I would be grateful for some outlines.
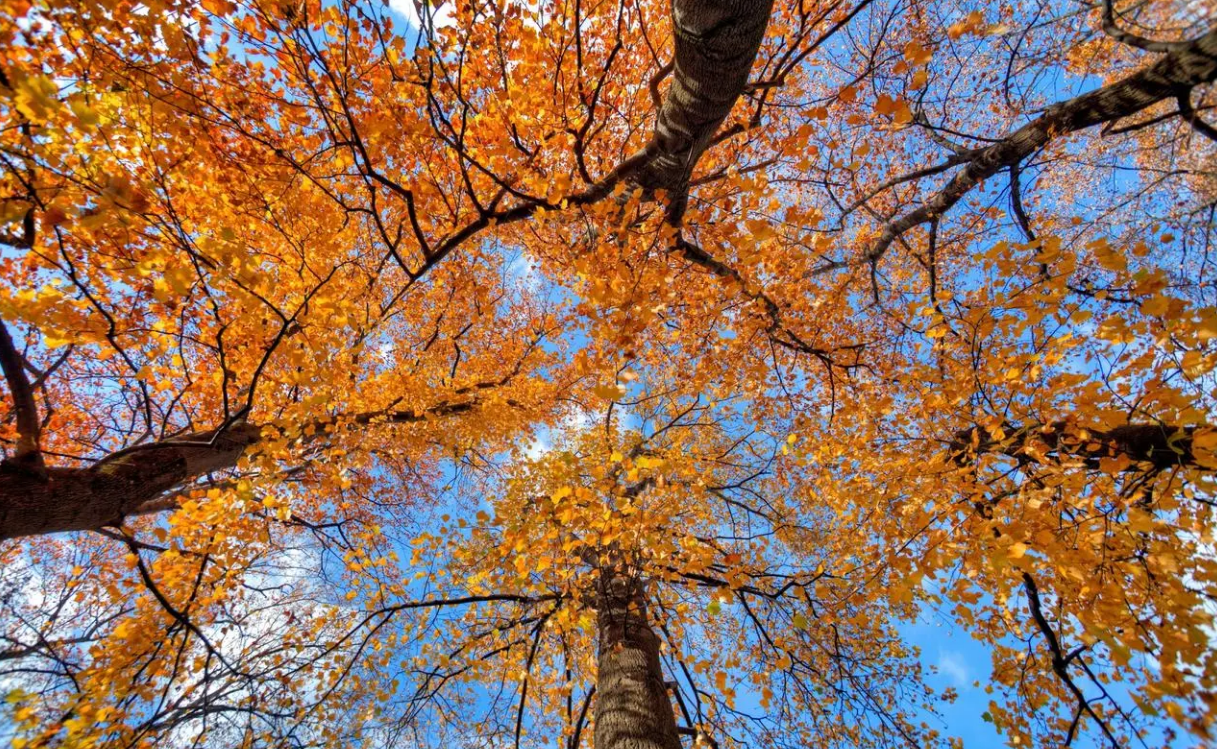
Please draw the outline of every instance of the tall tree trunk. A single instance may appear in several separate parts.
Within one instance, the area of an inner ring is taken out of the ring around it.
[[[618,569],[604,570],[601,576],[598,606],[599,645],[595,716],[594,749],[681,749],[672,703],[665,687],[659,657],[659,641],[648,622],[643,581]]]
[[[117,453],[84,468],[51,467],[37,472],[8,462],[0,464],[0,540],[45,533],[94,529],[119,523],[143,504],[176,487],[215,471],[235,467],[246,448],[258,440],[260,428],[249,424],[237,424],[219,436],[212,432],[195,433]]]
[[[671,213],[678,218],[683,211],[692,170],[745,88],[767,26],[773,0],[674,0],[672,14],[675,43],[674,76],[657,118],[656,130],[649,148],[651,156],[631,178],[637,185],[652,191],[661,189],[668,192],[672,201]]]

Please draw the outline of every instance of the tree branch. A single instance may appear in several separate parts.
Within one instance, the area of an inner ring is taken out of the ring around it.
[[[997,435],[982,427],[975,427],[958,432],[950,444],[952,459],[957,465],[965,465],[986,453],[1005,455],[1023,461],[1043,463],[1048,456],[1055,453],[1060,458],[1081,458],[1091,467],[1098,467],[1100,460],[1126,458],[1135,463],[1148,463],[1156,469],[1183,467],[1212,469],[1201,465],[1193,448],[1194,426],[1181,427],[1155,424],[1126,424],[1107,430],[1088,429],[1061,421],[1046,424],[1018,426],[1006,424]]]
[[[20,468],[42,474],[44,467],[40,447],[40,436],[41,428],[34,393],[26,374],[22,354],[17,351],[6,325],[0,320],[0,364],[14,402],[18,435],[16,455],[5,464],[12,463]]]
[[[1193,41],[1172,47],[1170,52],[1149,67],[1106,86],[1049,107],[1041,116],[1011,133],[995,144],[975,151],[965,160],[966,166],[943,187],[914,209],[888,222],[881,230],[879,236],[863,254],[859,263],[875,263],[906,231],[944,215],[971,190],[1000,171],[1016,165],[1057,137],[1135,114],[1167,98],[1175,98],[1194,87],[1217,79],[1217,26]]]

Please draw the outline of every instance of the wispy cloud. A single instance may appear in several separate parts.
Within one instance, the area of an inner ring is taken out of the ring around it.
[[[956,651],[940,651],[937,666],[939,672],[951,680],[956,688],[961,690],[969,687],[972,681],[971,675],[963,655]]]

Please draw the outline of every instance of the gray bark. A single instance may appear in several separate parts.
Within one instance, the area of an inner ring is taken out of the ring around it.
[[[864,259],[874,262],[906,231],[943,215],[978,184],[1005,169],[1018,164],[1057,137],[1134,115],[1163,100],[1185,96],[1193,87],[1217,80],[1217,26],[1204,36],[1177,46],[1148,68],[1096,90],[1051,106],[1041,116],[1011,133],[999,142],[969,154],[965,168],[957,174],[939,191],[915,209],[888,223]]]
[[[23,358],[18,352],[6,326],[0,320],[0,366],[13,399],[18,437],[15,455],[12,460],[27,470],[38,472],[43,471],[43,463],[39,445],[41,429],[33,389],[25,372]]]
[[[673,707],[665,686],[659,656],[659,641],[648,621],[643,583],[634,576],[606,570],[602,574],[598,596],[598,618],[599,646],[595,714],[594,749],[681,749]]]
[[[683,212],[693,168],[710,143],[744,89],[761,44],[772,8],[772,0],[675,0],[673,4],[673,23],[675,39],[674,76],[658,115],[656,129],[648,150],[648,159],[631,178],[634,183],[650,192],[666,190],[672,205],[670,212],[677,217]]]
[[[168,491],[212,472],[234,467],[247,447],[257,441],[260,429],[254,425],[238,424],[219,436],[214,431],[191,434],[113,454],[85,468],[50,467],[42,471],[31,471],[10,462],[0,464],[0,540],[55,532],[96,529],[108,525],[116,525],[146,502]]]

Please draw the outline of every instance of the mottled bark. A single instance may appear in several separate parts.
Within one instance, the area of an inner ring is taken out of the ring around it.
[[[985,428],[974,428],[958,432],[951,446],[955,463],[962,465],[974,460],[979,454],[998,453],[1027,462],[1042,462],[1041,456],[1053,456],[1058,460],[1079,459],[1096,468],[1102,459],[1124,458],[1160,469],[1175,467],[1195,467],[1199,465],[1193,447],[1194,427],[1180,427],[1152,424],[1132,424],[1118,426],[1108,430],[1086,429],[1079,426],[1058,422],[1051,424],[1022,426],[1004,425],[1000,439]]]
[[[664,190],[668,192],[674,215],[682,214],[693,168],[743,92],[764,35],[772,7],[772,0],[747,0],[723,1],[675,0],[673,7],[675,54],[673,78],[658,115],[655,133],[648,149],[648,159],[632,176],[633,182],[649,191]]]
[[[1166,99],[1177,99],[1196,86],[1217,80],[1217,26],[1205,35],[1188,43],[1179,45],[1152,65],[1136,73],[1091,92],[1051,106],[1039,117],[1011,133],[996,144],[968,153],[965,167],[940,190],[916,208],[885,225],[876,241],[867,251],[864,259],[874,262],[906,231],[943,215],[978,184],[1005,169],[1018,164],[1057,137],[1134,115]]]
[[[659,641],[648,622],[643,583],[634,576],[606,570],[601,577],[598,605],[599,646],[595,714],[594,749],[680,749],[680,741],[672,705],[665,686],[659,656]]]
[[[10,462],[0,463],[0,540],[45,533],[94,529],[119,523],[143,504],[174,488],[213,472],[234,467],[247,447],[258,439],[259,427],[240,423],[217,437],[214,431],[184,435],[173,439],[141,446],[109,456],[85,468],[50,467],[41,472],[31,471]]]
[[[94,529],[120,523],[124,517],[174,509],[177,501],[165,493],[215,472],[235,468],[244,452],[259,441],[261,426],[239,422],[217,437],[216,430],[187,434],[159,442],[134,446],[110,455],[85,468],[58,467],[31,469],[28,463],[12,459],[0,462],[0,539],[57,532]],[[382,410],[322,418],[311,423],[306,441],[322,440],[340,423],[363,427],[379,424],[406,425],[470,413],[484,402],[477,396],[454,402],[441,402],[425,410]],[[455,390],[457,394],[468,395],[506,385],[511,375],[496,381],[483,382]],[[519,403],[507,398],[506,404],[519,408]]]

